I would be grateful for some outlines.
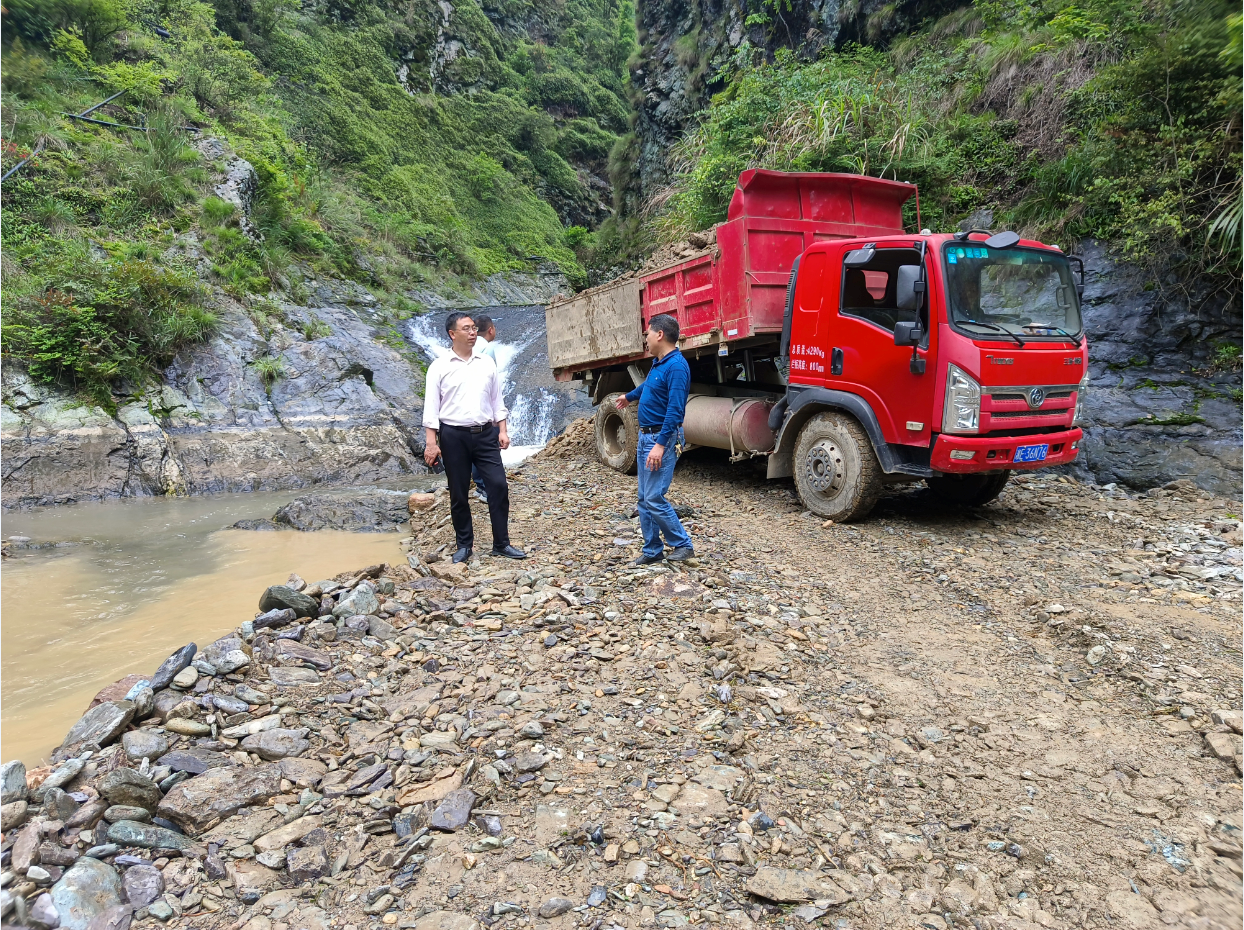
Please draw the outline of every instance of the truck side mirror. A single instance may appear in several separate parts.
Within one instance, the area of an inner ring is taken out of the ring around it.
[[[923,338],[923,330],[918,322],[901,321],[895,324],[894,335],[894,342],[896,346],[918,346]]]
[[[896,290],[896,300],[897,308],[903,310],[919,310],[922,305],[926,284],[922,277],[922,265],[901,265],[897,267]]]

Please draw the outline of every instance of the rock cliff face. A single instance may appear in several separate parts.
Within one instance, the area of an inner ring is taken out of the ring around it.
[[[1147,488],[1181,478],[1191,479],[1204,489],[1223,494],[1238,494],[1241,486],[1241,374],[1238,367],[1217,371],[1214,364],[1217,345],[1241,342],[1241,318],[1238,294],[1211,293],[1195,283],[1185,288],[1172,276],[1162,288],[1145,289],[1148,277],[1132,266],[1115,261],[1101,243],[1089,242],[1082,251],[1086,259],[1085,324],[1090,343],[1089,425],[1077,471],[1102,483],[1117,482],[1136,488]]]
[[[641,54],[630,68],[636,106],[636,158],[633,169],[640,199],[645,199],[667,182],[666,163],[671,149],[715,93],[723,89],[721,72],[744,42],[770,56],[783,47],[813,59],[825,47],[839,47],[848,42],[883,44],[896,35],[914,28],[925,19],[967,5],[968,0],[801,0],[759,5],[736,0],[639,0],[637,10]]]
[[[99,407],[79,406],[71,396],[33,383],[20,368],[6,365],[3,374],[3,505],[7,507],[120,497],[301,487],[322,482],[368,482],[424,471],[420,456],[421,372],[411,360],[381,340],[385,334],[377,319],[349,288],[323,286],[308,307],[279,304],[286,321],[272,323],[266,336],[242,307],[228,302],[222,307],[220,335],[168,368],[161,386],[122,404],[113,417]]]

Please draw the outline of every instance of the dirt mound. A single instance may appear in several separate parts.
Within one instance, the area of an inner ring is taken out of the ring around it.
[[[578,418],[568,425],[564,432],[552,440],[538,453],[532,458],[543,461],[550,460],[581,461],[595,459],[596,451],[593,417]]]

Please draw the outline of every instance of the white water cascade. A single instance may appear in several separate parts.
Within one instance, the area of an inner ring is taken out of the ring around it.
[[[527,383],[532,380],[530,370],[544,355],[543,310],[539,308],[539,326],[535,320],[525,321],[518,317],[531,315],[530,308],[488,308],[498,327],[496,359],[502,380],[505,403],[509,410],[508,429],[512,445],[501,453],[506,465],[516,464],[543,448],[558,431],[557,415],[561,396],[543,386]],[[450,342],[444,330],[444,314],[429,313],[413,318],[408,324],[408,335],[430,361],[450,352]],[[547,372],[547,359],[542,363]]]

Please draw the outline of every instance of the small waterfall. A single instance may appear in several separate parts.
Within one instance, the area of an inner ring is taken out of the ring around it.
[[[511,334],[505,326],[506,320],[497,319],[498,329],[511,337],[497,339],[496,360],[502,381],[504,398],[509,412],[508,425],[511,447],[503,451],[502,458],[508,464],[516,464],[543,448],[558,431],[557,416],[564,398],[542,386],[518,383],[520,373],[530,380],[529,363],[537,361],[536,354],[543,356],[544,333],[542,326]],[[450,342],[443,328],[443,316],[431,313],[413,318],[408,325],[408,335],[430,361],[450,352]],[[510,308],[489,308],[491,316]]]

